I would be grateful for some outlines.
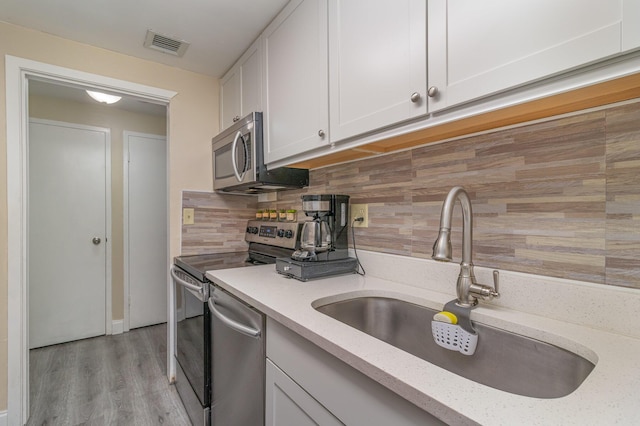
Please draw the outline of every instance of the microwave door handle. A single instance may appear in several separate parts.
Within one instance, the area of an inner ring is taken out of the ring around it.
[[[240,183],[244,178],[246,171],[246,167],[243,168],[242,175],[238,170],[238,166],[236,162],[236,158],[235,154],[237,145],[239,139],[243,138],[242,133],[238,131],[234,139],[231,150],[232,152],[232,163],[235,176]],[[246,146],[243,140],[243,144],[245,153],[245,163],[246,161]]]
[[[250,327],[233,320],[227,317],[220,312],[215,306],[214,300],[210,297],[208,300],[208,306],[213,315],[219,319],[223,323],[230,328],[240,333],[250,337],[257,338],[261,336],[261,330]]]

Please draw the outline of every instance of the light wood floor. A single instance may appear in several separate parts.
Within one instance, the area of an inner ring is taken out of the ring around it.
[[[116,336],[105,336],[31,350],[30,355],[30,417],[28,425],[141,425],[191,425],[174,386],[169,385],[166,376],[166,323],[134,330]]]

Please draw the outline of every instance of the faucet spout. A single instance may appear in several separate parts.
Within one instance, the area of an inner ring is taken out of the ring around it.
[[[450,190],[444,203],[442,209],[440,221],[440,228],[437,240],[434,244],[433,253],[432,257],[436,260],[447,261],[452,261],[452,247],[450,238],[450,234],[452,223],[453,212],[456,201],[459,200],[462,208],[463,220],[463,239],[462,262],[468,264],[472,264],[472,211],[471,202],[468,194],[464,188],[460,186],[456,186]]]
[[[443,204],[441,213],[439,234],[434,244],[432,258],[435,260],[448,262],[452,260],[452,248],[450,236],[453,212],[456,201],[459,200],[462,208],[463,222],[463,235],[462,260],[460,264],[460,271],[456,285],[457,305],[464,307],[472,307],[478,304],[477,296],[487,300],[498,296],[497,285],[493,288],[477,283],[473,272],[472,253],[472,228],[473,222],[471,202],[468,194],[464,188],[459,185],[450,190]]]

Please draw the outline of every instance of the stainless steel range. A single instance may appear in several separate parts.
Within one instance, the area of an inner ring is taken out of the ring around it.
[[[222,387],[216,380],[216,374],[220,377],[218,382],[228,382],[221,372],[226,370],[221,365],[238,340],[234,337],[217,338],[212,343],[212,331],[231,324],[226,319],[239,316],[229,306],[236,306],[237,311],[247,308],[228,302],[220,309],[215,309],[227,295],[205,277],[206,271],[266,264],[275,264],[276,257],[289,257],[298,248],[301,224],[290,222],[251,221],[246,224],[245,240],[249,243],[247,252],[222,253],[176,257],[171,272],[178,293],[182,295],[182,308],[176,310],[176,387],[194,426],[220,423],[229,414],[225,412],[235,409],[227,403],[233,394],[244,395],[245,408],[251,406],[253,410],[244,410],[244,415],[250,416],[245,423],[255,424],[255,418],[263,418],[264,408],[264,383],[234,381],[232,385],[226,384]],[[235,351],[264,351],[264,340],[258,332],[256,341],[249,345],[238,346]],[[257,376],[264,380],[263,362],[246,368],[258,369]],[[247,354],[246,359],[256,359],[260,354]],[[211,366],[216,361],[215,372]],[[216,315],[211,314],[210,304]],[[253,320],[252,329],[258,324]]]

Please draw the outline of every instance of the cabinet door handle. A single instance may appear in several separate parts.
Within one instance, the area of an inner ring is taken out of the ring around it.
[[[428,88],[428,96],[433,98],[433,97],[437,96],[438,92],[438,88],[436,86],[432,86]]]
[[[234,122],[236,122],[240,120],[240,117],[238,116],[234,116],[232,120]]]
[[[415,92],[411,94],[410,99],[412,103],[416,103],[420,101],[421,95],[417,92]]]
[[[318,132],[318,136],[322,138],[326,137],[325,136],[325,134],[324,130],[320,129]]]

